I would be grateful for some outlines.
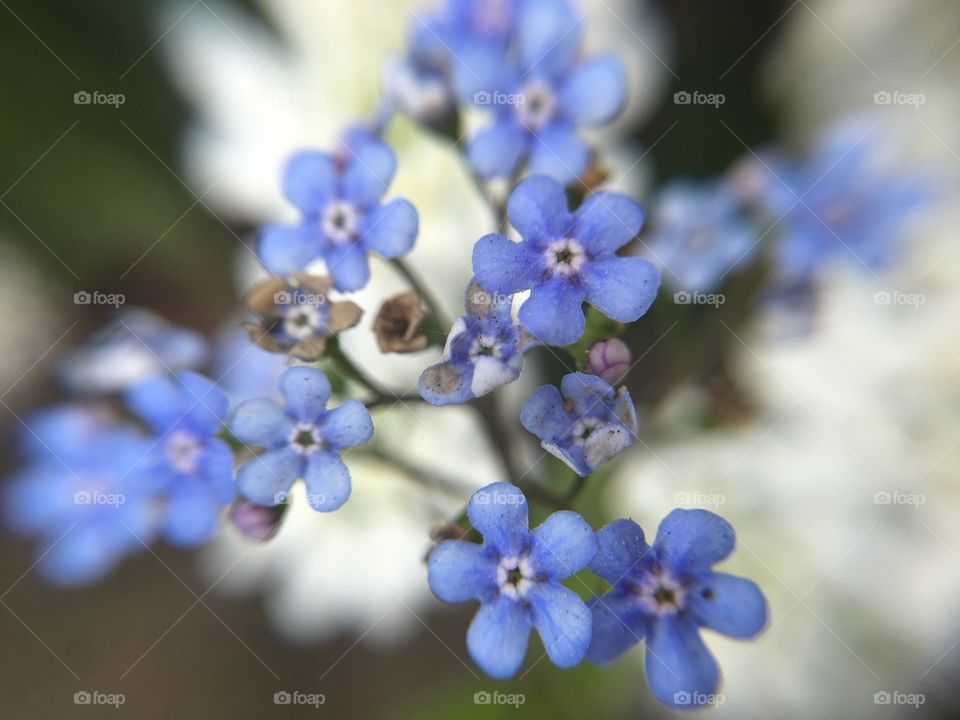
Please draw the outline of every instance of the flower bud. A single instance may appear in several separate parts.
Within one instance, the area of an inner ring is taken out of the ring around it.
[[[619,339],[614,338],[595,343],[588,350],[586,372],[596,375],[612,386],[616,385],[621,382],[629,370],[632,357],[631,353],[627,345]]]
[[[229,519],[239,532],[247,538],[256,541],[266,541],[273,538],[279,530],[282,518],[287,508],[286,504],[270,507],[259,506],[243,498],[239,498],[231,506],[228,512]]]

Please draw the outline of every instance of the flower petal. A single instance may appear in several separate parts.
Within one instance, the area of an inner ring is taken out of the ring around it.
[[[222,506],[210,488],[193,482],[182,482],[177,484],[169,496],[165,510],[162,531],[165,540],[174,546],[190,548],[205,541],[214,533],[219,523],[220,510]]]
[[[645,540],[643,531],[637,523],[628,519],[621,519],[609,524],[597,532],[598,552],[590,563],[590,570],[614,586],[644,564],[644,559],[652,560],[653,556]]]
[[[652,624],[647,639],[646,668],[647,680],[656,698],[663,704],[674,707],[689,707],[698,701],[707,703],[716,690],[719,682],[719,672],[716,663],[702,641],[695,622],[677,615],[664,615]]]
[[[257,254],[267,271],[275,275],[284,276],[303,269],[319,257],[321,249],[320,235],[318,229],[305,225],[289,226],[275,224],[266,226],[263,230],[258,241]]]
[[[571,216],[568,209],[568,201],[563,186],[557,181],[545,176],[532,176],[519,184],[510,195],[508,202],[508,213],[511,224],[524,239],[539,243],[547,243],[559,238],[570,226]]]
[[[589,197],[575,213],[575,222],[574,237],[591,252],[598,255],[611,254],[626,244],[639,234],[644,220],[644,214],[640,205],[631,198],[620,194],[608,192],[599,192]]]
[[[471,381],[473,373],[473,366],[442,362],[429,367],[421,374],[419,381],[419,393],[429,403],[436,406],[465,403],[472,398]]]
[[[495,679],[505,680],[515,675],[521,667],[526,654],[531,626],[530,612],[518,602],[504,595],[499,595],[494,599],[481,605],[469,628],[467,635],[467,645],[470,656],[485,673]]]
[[[251,459],[238,470],[237,483],[240,493],[255,504],[267,507],[281,504],[292,486],[303,472],[303,456],[291,448],[286,447],[281,449],[270,451]]]
[[[574,127],[565,125],[548,125],[535,133],[535,141],[531,144],[530,173],[548,176],[566,185],[571,184],[584,175],[588,168],[589,158],[589,148],[577,135]]]
[[[519,319],[523,327],[542,343],[561,346],[574,343],[584,334],[585,318],[582,306],[584,298],[582,291],[561,279],[553,279],[533,289],[529,297],[520,308]]]
[[[361,236],[360,241],[366,250],[375,251],[385,258],[395,258],[406,254],[413,246],[417,236],[419,227],[419,219],[417,211],[411,203],[404,199],[396,199],[378,208],[367,217],[364,231]]]
[[[681,572],[694,572],[708,569],[714,564],[724,559],[732,552],[735,542],[735,534],[733,528],[721,517],[711,512],[700,509],[674,509],[660,524],[654,544],[658,558],[667,566]]]
[[[588,301],[607,316],[619,322],[627,323],[635,321],[647,311],[657,295],[660,279],[656,268],[645,259],[637,257],[611,257],[586,264],[581,272]]]
[[[573,71],[561,92],[560,99],[567,117],[571,118],[575,124],[598,125],[607,123],[614,119],[623,108],[626,98],[626,76],[623,66],[616,57],[609,55],[593,57],[583,62]]]
[[[767,603],[758,586],[750,580],[724,573],[710,573],[707,579],[701,581],[700,592],[693,598],[693,612],[700,625],[732,637],[747,639],[754,636],[762,630],[767,621]]]
[[[528,132],[513,119],[499,119],[495,124],[479,132],[470,139],[467,154],[470,165],[482,178],[509,177],[516,169],[522,156],[528,149],[530,145]]]
[[[212,380],[190,371],[185,371],[176,376],[188,400],[187,421],[191,428],[201,434],[212,435],[218,432],[222,428],[229,406],[229,399],[226,393]]]
[[[517,22],[517,43],[521,52],[521,61],[525,68],[533,67],[553,77],[560,76],[568,70],[575,57],[583,36],[583,15],[575,10],[572,3],[553,0],[527,0],[519,6],[519,14]]]
[[[533,623],[541,638],[548,656],[555,665],[562,668],[571,668],[581,663],[585,656],[591,640],[592,614],[580,596],[568,588],[552,582],[534,584],[527,593],[527,598],[530,602],[533,610]]]
[[[533,569],[554,580],[561,581],[580,571],[590,563],[599,548],[594,531],[578,513],[566,510],[553,513],[537,528],[531,532],[531,548],[529,559]]]
[[[285,195],[297,208],[306,213],[318,213],[323,209],[328,201],[336,192],[337,174],[334,164],[328,155],[317,151],[304,151],[294,155],[287,164],[283,178],[283,190]]]
[[[521,408],[520,420],[525,429],[532,433],[545,442],[555,442],[569,431],[572,423],[564,406],[564,401],[559,390],[550,384],[537,389]]]
[[[459,540],[448,540],[441,543],[431,552],[428,563],[428,581],[431,589],[438,598],[447,603],[460,603],[475,599],[479,600],[497,593],[497,560],[483,546]]]
[[[388,189],[396,170],[396,156],[388,146],[381,142],[362,143],[356,151],[348,150],[353,153],[343,177],[343,193],[348,200],[362,208],[370,208],[376,205]]]
[[[508,483],[501,482],[489,485],[475,492],[468,503],[468,517],[472,526],[483,536],[485,542],[502,555],[509,556],[516,556],[520,554],[528,531],[528,508],[526,499],[520,489]]]
[[[519,376],[519,370],[496,358],[487,356],[481,356],[476,359],[470,384],[471,392],[475,397],[481,397],[498,388],[515,381]]]
[[[293,424],[283,408],[273,401],[265,398],[257,398],[242,402],[233,412],[229,422],[230,432],[244,443],[270,448],[274,448],[286,445],[293,430]]]
[[[368,442],[373,434],[374,428],[370,414],[364,404],[356,400],[348,400],[342,405],[330,411],[325,417],[321,429],[323,440],[333,448],[339,450],[364,444]]]
[[[364,249],[358,243],[348,242],[331,246],[324,257],[329,275],[333,278],[335,289],[341,292],[353,292],[361,289],[369,282],[370,272],[369,263]]]
[[[593,618],[591,642],[587,654],[589,660],[597,664],[605,664],[614,660],[646,637],[648,626],[648,620],[636,598],[631,592],[615,589],[605,595],[594,598],[589,604]]]
[[[172,377],[161,376],[146,379],[131,386],[126,392],[124,398],[126,406],[135,414],[149,424],[154,431],[161,434],[166,432],[183,418],[192,401],[188,403],[185,394]]]
[[[331,386],[323,372],[311,367],[299,366],[290,368],[284,372],[279,381],[280,390],[286,401],[287,412],[304,422],[314,422],[322,416],[331,394]]]
[[[474,247],[472,257],[472,267],[479,283],[484,289],[492,293],[511,294],[528,289],[534,285],[542,267],[542,263],[526,244],[513,242],[500,234],[488,234],[477,241]]]
[[[308,502],[314,510],[321,512],[331,512],[341,507],[347,500],[351,493],[351,480],[349,471],[336,452],[316,452],[308,456],[304,476],[308,497]]]

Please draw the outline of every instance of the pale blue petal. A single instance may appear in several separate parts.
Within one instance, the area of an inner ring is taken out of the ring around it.
[[[428,581],[431,589],[438,598],[447,603],[460,603],[475,599],[481,600],[497,593],[497,560],[487,549],[480,545],[459,540],[449,540],[440,543],[430,554],[428,565]]]
[[[708,698],[716,693],[719,682],[719,672],[716,663],[702,641],[695,623],[679,615],[666,615],[653,622],[647,639],[646,666],[647,680],[655,697],[663,704],[673,707],[695,707],[695,701],[705,705]]]
[[[284,497],[303,472],[303,455],[288,447],[262,454],[250,460],[238,470],[237,483],[240,493],[255,504],[267,507],[283,504]]]
[[[527,593],[533,612],[533,624],[541,638],[548,656],[553,663],[561,668],[571,668],[581,663],[585,656],[591,640],[592,616],[584,601],[572,590],[556,583],[548,582],[534,584]]]
[[[621,519],[607,525],[596,534],[600,548],[590,564],[590,570],[611,584],[615,585],[647,564],[652,558],[642,530],[638,524],[628,519]]]
[[[346,199],[363,208],[371,208],[377,205],[392,181],[396,168],[396,156],[386,144],[378,142],[362,143],[351,157],[343,178],[343,191]]]
[[[504,595],[499,595],[495,599],[481,605],[469,628],[467,636],[467,646],[470,656],[485,673],[495,679],[504,680],[514,676],[519,670],[526,654],[531,626],[530,612],[526,607]]]
[[[610,318],[623,323],[633,322],[646,313],[657,295],[660,281],[659,273],[653,265],[645,259],[637,257],[618,257],[617,256],[586,263],[581,273],[588,302]]]
[[[234,411],[229,422],[230,432],[243,443],[270,448],[276,448],[287,444],[293,431],[293,423],[283,408],[273,401],[265,398],[257,398],[242,402]]]
[[[286,370],[280,380],[280,390],[286,401],[287,412],[303,422],[313,422],[317,420],[323,415],[331,393],[330,383],[322,371],[311,367],[297,366]]]
[[[606,594],[595,598],[589,603],[592,613],[592,636],[587,656],[590,661],[597,664],[605,664],[614,660],[645,638],[648,627],[648,620],[634,594],[620,589],[616,589]]]
[[[590,196],[576,212],[574,236],[588,251],[597,255],[611,254],[629,242],[640,233],[644,219],[644,214],[640,205],[632,199],[620,194],[608,192],[600,192]]]
[[[714,564],[726,558],[733,550],[735,543],[735,534],[733,528],[724,519],[709,511],[700,509],[674,509],[660,524],[654,546],[658,557],[664,565],[679,572],[695,572],[708,569]]]
[[[488,234],[477,241],[473,249],[472,266],[480,285],[489,292],[501,294],[511,294],[531,288],[537,280],[543,269],[543,259],[532,252],[528,245],[514,242],[499,234]]]
[[[361,289],[369,282],[370,272],[368,259],[365,251],[359,243],[348,242],[331,246],[327,251],[324,258],[326,262],[328,273],[332,277],[334,286],[339,292],[353,292]]]
[[[501,482],[489,485],[475,492],[468,505],[468,517],[472,526],[483,536],[484,542],[504,556],[519,556],[523,548],[528,532],[528,508],[526,499],[520,489],[508,483]]]
[[[626,75],[622,64],[615,56],[605,55],[591,58],[581,63],[573,72],[561,91],[560,100],[566,116],[573,120],[576,125],[598,125],[607,123],[614,119],[623,109],[626,98]]]
[[[294,155],[288,163],[283,176],[283,190],[285,195],[297,208],[306,213],[320,213],[329,200],[335,195],[337,183],[337,171],[329,155],[316,151],[304,151]]]
[[[324,441],[331,447],[338,450],[365,444],[370,440],[374,432],[374,428],[370,414],[364,404],[356,400],[348,400],[342,405],[332,410],[325,416],[321,428],[321,434]]]
[[[331,512],[341,507],[349,498],[351,491],[351,480],[349,471],[336,452],[316,452],[309,455],[304,473],[304,479],[308,495],[308,502],[314,510],[321,512]]]
[[[499,178],[511,176],[519,165],[522,155],[528,150],[530,137],[526,129],[513,119],[507,118],[500,118],[490,127],[480,131],[470,140],[467,153],[471,167],[483,178]]]
[[[590,154],[587,146],[577,135],[575,128],[565,125],[548,125],[534,134],[535,139],[531,146],[530,169],[531,174],[545,175],[566,185],[572,184],[585,174],[588,168]]]
[[[555,386],[548,385],[538,388],[521,408],[520,420],[525,429],[532,433],[542,440],[549,443],[555,443],[570,430],[571,422],[564,405],[564,400],[559,390]]]
[[[584,298],[582,291],[562,279],[557,278],[535,287],[519,311],[520,324],[539,341],[545,344],[562,346],[574,343],[584,334],[585,318],[582,306]]]
[[[416,209],[408,200],[396,199],[378,208],[367,217],[366,225],[359,241],[366,250],[374,251],[386,258],[400,257],[410,251],[415,242],[419,227],[419,219]]]
[[[316,228],[303,225],[294,226],[276,225],[268,225],[263,230],[258,241],[257,253],[266,270],[275,275],[284,276],[303,269],[319,257],[321,249],[320,234]]]
[[[711,573],[701,581],[699,591],[693,598],[693,612],[700,625],[732,637],[744,639],[753,637],[763,629],[767,620],[767,604],[763,594],[755,583],[747,579],[723,573]]]
[[[508,213],[511,224],[523,238],[542,246],[561,237],[570,227],[572,218],[568,210],[568,202],[564,187],[554,179],[543,176],[534,176],[525,180],[514,189],[508,200]]]
[[[586,568],[597,552],[598,544],[594,531],[578,513],[566,510],[553,513],[537,528],[531,532],[531,548],[529,560],[534,570],[554,580],[561,581]]]

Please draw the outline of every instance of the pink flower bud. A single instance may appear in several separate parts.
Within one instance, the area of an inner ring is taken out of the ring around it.
[[[627,345],[619,339],[614,338],[593,344],[588,350],[586,372],[597,375],[606,382],[614,386],[623,380],[630,367],[632,355]]]
[[[239,532],[249,539],[256,541],[265,541],[274,537],[279,530],[281,520],[287,507],[285,504],[274,507],[265,507],[256,505],[249,501],[241,498],[233,503],[228,512],[229,519]]]

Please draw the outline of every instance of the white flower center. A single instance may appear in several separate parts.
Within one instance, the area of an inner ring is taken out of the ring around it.
[[[527,556],[521,557],[506,557],[501,559],[497,571],[497,580],[501,593],[515,599],[523,599],[534,582],[534,571],[530,564]]]
[[[322,447],[322,441],[317,427],[308,423],[298,423],[292,428],[289,438],[289,443],[292,448],[298,452],[305,455],[314,453]]]
[[[665,615],[676,614],[684,607],[686,590],[672,575],[661,569],[655,568],[641,584],[635,587],[634,591],[649,613],[657,615]]]
[[[179,430],[170,434],[166,443],[166,456],[170,466],[179,472],[186,474],[192,474],[196,472],[198,465],[198,458],[202,448],[200,441],[192,434],[183,430]]]
[[[283,322],[284,333],[300,341],[314,336],[324,325],[319,308],[309,305],[296,305],[291,308],[286,315]]]
[[[550,272],[555,275],[569,276],[578,273],[585,260],[585,253],[582,245],[572,238],[563,238],[549,244],[545,253],[547,267]]]
[[[500,357],[501,346],[492,336],[481,335],[476,338],[471,346],[470,352],[470,356],[474,358],[484,356],[488,356],[496,358]]]
[[[550,121],[556,108],[556,98],[551,88],[541,82],[531,82],[518,94],[515,109],[515,114],[519,122],[532,131],[539,130]]]
[[[591,417],[580,418],[575,424],[572,432],[574,445],[583,445],[593,432],[601,423],[599,419]]]
[[[341,242],[353,239],[357,235],[358,217],[357,212],[351,204],[341,201],[336,201],[328,205],[323,214],[322,225],[325,235],[335,242]]]

